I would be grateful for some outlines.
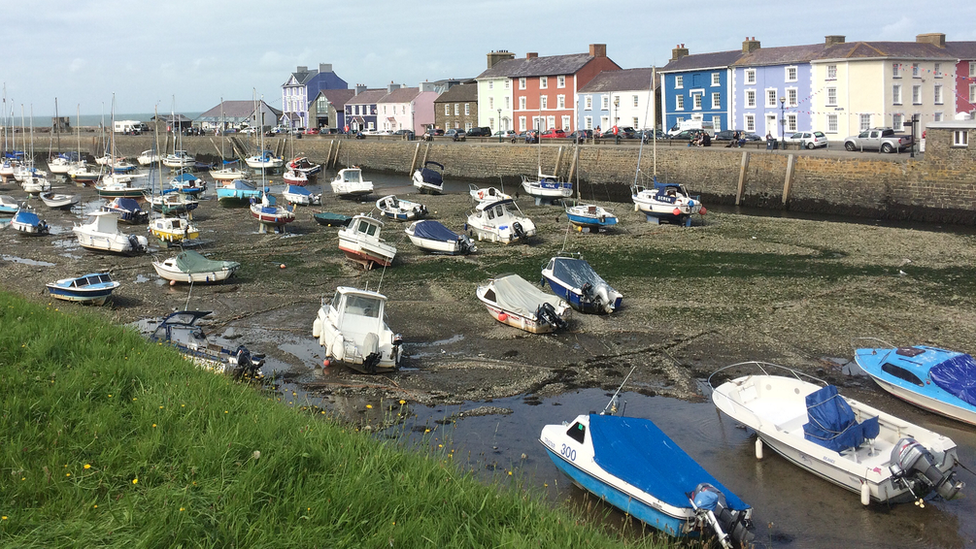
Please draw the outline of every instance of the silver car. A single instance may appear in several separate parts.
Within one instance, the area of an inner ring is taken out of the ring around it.
[[[807,149],[813,149],[821,147],[827,147],[828,143],[828,140],[823,132],[817,131],[813,131],[811,132],[796,132],[789,137],[789,141],[796,143],[800,143],[800,146]]]

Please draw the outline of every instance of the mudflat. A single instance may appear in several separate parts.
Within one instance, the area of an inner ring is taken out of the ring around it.
[[[399,248],[392,268],[365,271],[347,260],[338,248],[337,229],[317,224],[311,214],[322,211],[351,215],[373,211],[376,194],[362,202],[339,200],[327,193],[322,206],[301,207],[285,234],[263,233],[247,208],[222,208],[215,199],[204,200],[192,215],[201,237],[191,247],[212,259],[239,261],[243,267],[229,281],[214,285],[168,284],[156,275],[150,261],[176,255],[180,250],[151,239],[151,253],[127,258],[80,249],[70,228],[103,203],[91,188],[58,189],[82,194],[82,207],[69,212],[50,210],[37,198],[28,201],[52,228],[51,236],[30,237],[7,228],[0,231],[0,287],[71,312],[83,307],[51,299],[44,283],[92,272],[109,271],[122,284],[105,307],[84,307],[123,325],[186,308],[214,311],[208,331],[267,354],[280,365],[278,375],[295,380],[313,393],[366,393],[428,404],[490,399],[521,394],[544,396],[586,387],[614,389],[635,365],[629,389],[693,400],[703,398],[699,382],[722,366],[752,358],[790,366],[845,385],[839,364],[852,357],[852,337],[878,337],[896,345],[927,343],[969,352],[976,329],[976,245],[973,235],[940,227],[907,229],[873,224],[715,213],[695,218],[693,227],[650,224],[628,204],[600,203],[615,210],[620,222],[608,233],[581,233],[571,229],[561,206],[535,206],[527,195],[516,200],[538,227],[538,235],[527,244],[478,243],[478,253],[458,257],[429,255],[413,246],[403,231],[408,224],[386,220],[381,237]],[[610,315],[586,315],[573,311],[567,332],[535,336],[495,321],[475,296],[476,286],[509,271],[538,283],[542,266],[560,251],[580,253],[609,284],[624,294],[622,308]],[[406,358],[398,373],[368,376],[337,367],[322,368],[323,353],[310,328],[323,298],[330,298],[338,285],[367,287],[389,296],[386,310],[389,326],[403,335]],[[403,195],[426,205],[431,216],[457,232],[463,231],[473,200],[466,194],[430,195]],[[25,199],[16,183],[0,184],[0,193]],[[146,235],[146,225],[119,225],[125,233]]]

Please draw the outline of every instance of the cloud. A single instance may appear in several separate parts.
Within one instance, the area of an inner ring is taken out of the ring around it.
[[[905,15],[901,19],[891,24],[885,25],[881,28],[880,38],[884,40],[890,40],[905,41],[910,39],[905,37],[913,37],[912,27],[914,22]]]

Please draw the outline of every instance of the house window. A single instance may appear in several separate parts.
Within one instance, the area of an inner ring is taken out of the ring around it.
[[[565,88],[566,81],[566,77],[564,75],[560,75],[558,76],[557,77],[557,88]]]
[[[488,89],[491,90],[493,89],[493,81],[489,80],[488,83]]]
[[[470,105],[469,103],[465,103],[464,106],[464,114],[465,116],[469,116],[470,114]]]
[[[787,131],[795,132],[798,131],[797,121],[797,117],[796,113],[786,114],[786,123]]]
[[[976,102],[976,84],[970,84],[969,89],[969,102],[972,103]]]
[[[702,110],[702,101],[703,93],[697,92],[692,94],[693,104],[693,110]]]
[[[933,119],[936,123],[937,122],[943,121],[944,117],[943,113],[941,112],[937,112],[933,114]]]
[[[588,95],[584,97],[584,110],[592,110],[592,96]]]
[[[519,119],[519,127],[520,131],[524,131],[523,132],[527,130],[526,121],[526,117],[524,116],[520,116]]]
[[[860,114],[859,119],[859,131],[865,131],[870,129],[871,119],[871,114]]]
[[[720,116],[713,116],[712,119],[713,129],[717,132],[722,131],[721,123],[722,117]],[[636,123],[635,126],[636,128]]]
[[[557,108],[562,109],[566,108],[565,107],[565,95],[559,94],[561,95],[557,95]]]
[[[835,65],[828,65],[827,68],[827,74],[826,78],[829,80],[835,80],[837,77],[837,66]]]
[[[921,85],[914,85],[912,88],[912,101],[915,106],[921,104]]]
[[[521,90],[525,90],[526,88],[526,79],[525,77],[521,77],[520,79],[519,77],[519,89]]]
[[[639,107],[639,97],[638,95],[634,95],[632,96],[633,102],[633,107]]]
[[[711,85],[714,86],[720,86],[721,82],[721,74],[717,72],[716,73],[712,73],[711,78]]]
[[[539,79],[540,89],[547,89],[548,85],[548,77],[546,76],[541,76]]]
[[[555,127],[555,116],[549,116],[545,119],[547,124],[546,129],[556,128]]]
[[[904,126],[903,125],[904,116],[901,114],[892,114],[892,128],[896,131],[902,131]]]
[[[785,68],[785,77],[787,82],[793,82],[797,81],[798,75],[798,70],[796,66],[790,66]]]
[[[747,69],[744,71],[745,75],[745,82],[747,85],[756,83],[756,73],[755,69]]]
[[[941,65],[941,63],[934,63],[933,68],[933,73],[935,78],[942,78]]]
[[[631,126],[635,128],[639,127],[639,121],[638,117],[633,117]]]
[[[943,92],[941,83],[934,86],[934,103],[938,105],[943,104]]]
[[[444,114],[445,116],[449,116],[450,114],[450,104],[445,104],[444,107]]]
[[[592,120],[592,116],[587,116],[585,117],[584,118],[584,129],[592,130],[593,129]]]
[[[458,103],[454,104],[454,115],[456,116],[460,115],[460,104],[456,104]]]
[[[767,108],[772,107],[777,107],[777,89],[767,89],[765,94],[766,98],[765,104]]]
[[[721,109],[721,92],[713,92],[712,95],[712,102],[711,109]]]
[[[676,95],[675,100],[676,98],[676,104],[675,106],[676,110],[684,110],[684,96],[682,95]]]
[[[490,109],[494,109],[494,97],[489,97],[489,107]]]
[[[519,109],[521,110],[525,110],[526,108],[526,104],[527,98],[523,96],[519,98]]]
[[[746,90],[745,105],[748,108],[756,108],[756,94],[755,90]]]
[[[794,107],[798,106],[798,90],[795,88],[788,88],[786,91],[787,96],[787,100],[786,102],[787,106]]]
[[[838,133],[838,115],[834,114],[827,114],[827,131],[831,133]]]
[[[895,78],[901,78],[901,65],[898,63],[893,63],[892,66],[892,77]]]
[[[548,97],[545,95],[541,95],[540,98],[540,108],[543,109],[547,109],[548,107]]]
[[[504,87],[506,90],[510,89],[510,80],[506,79],[504,82]]]
[[[675,78],[675,89],[679,89],[683,88],[683,76],[681,75],[676,75]],[[971,71],[972,73],[972,68]]]
[[[902,102],[901,95],[901,85],[893,85],[892,92],[892,103],[899,106]]]
[[[562,129],[566,130],[567,132],[570,128],[570,121],[571,117],[569,116],[562,116]]]
[[[511,98],[507,96],[505,98],[505,104],[504,108],[507,110],[511,108]]]
[[[915,78],[920,78],[920,74],[919,65],[918,63],[913,63],[912,66],[912,77]]]
[[[954,130],[953,133],[953,147],[968,147],[968,130]]]
[[[755,132],[756,130],[755,119],[755,115],[751,114],[746,114],[744,117],[744,123],[745,131],[750,132]]]

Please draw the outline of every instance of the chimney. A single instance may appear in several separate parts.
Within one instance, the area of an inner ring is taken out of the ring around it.
[[[395,83],[391,81],[391,83],[387,85],[388,93],[391,93],[396,90],[401,88],[401,84],[395,84]]]
[[[842,35],[829,35],[825,37],[825,47],[829,48],[830,47],[836,45],[845,43],[846,37]]]
[[[917,35],[916,40],[917,43],[926,43],[934,45],[940,48],[945,48],[945,34],[941,33],[927,33]]]
[[[746,37],[742,44],[742,53],[747,54],[752,52],[760,48],[760,42],[755,39],[755,37]]]
[[[332,64],[319,63],[319,73],[329,73],[333,72],[332,65]]]
[[[675,47],[677,48],[672,49],[672,55],[670,61],[674,61],[681,58],[689,55],[689,51],[684,44],[680,44]]]
[[[356,84],[355,89],[355,95],[359,95],[359,94],[364,92],[367,90],[367,86],[362,84]]]
[[[487,54],[487,68],[490,69],[498,63],[507,60],[514,59],[515,55],[507,50],[496,50],[498,51],[493,51]]]
[[[589,44],[589,55],[592,57],[606,57],[606,44]]]
[[[301,73],[308,72],[308,67],[306,66],[299,66],[298,65],[296,73]]]
[[[533,59],[538,58],[538,53],[536,52],[529,52],[527,53],[526,54],[526,59]]]

